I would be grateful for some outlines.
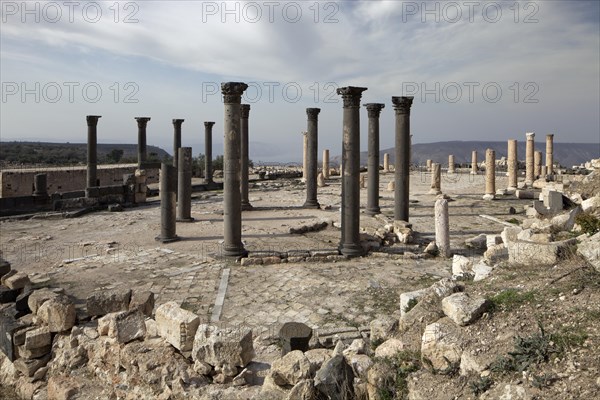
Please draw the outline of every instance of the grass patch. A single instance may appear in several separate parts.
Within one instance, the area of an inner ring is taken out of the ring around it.
[[[588,211],[589,212],[583,212],[579,214],[575,217],[575,222],[581,226],[582,232],[587,234],[592,235],[600,231],[600,220],[594,215]]]
[[[395,357],[376,360],[376,362],[381,362],[391,366],[395,372],[394,380],[390,382],[386,386],[378,388],[378,399],[385,400],[393,400],[408,399],[408,376],[412,373],[420,370],[422,366],[421,361],[421,356],[419,351],[414,351],[406,350],[399,353]]]
[[[475,396],[478,396],[483,393],[487,391],[493,384],[493,380],[489,377],[480,377],[480,378],[470,383],[469,386],[470,389]]]
[[[488,299],[490,303],[490,307],[491,311],[509,311],[514,309],[523,304],[530,303],[535,301],[535,292],[531,291],[523,292],[516,289],[511,288],[503,291],[495,295]]]
[[[520,225],[521,222],[518,219],[514,218],[510,218],[512,219],[508,219],[506,222],[516,225]]]

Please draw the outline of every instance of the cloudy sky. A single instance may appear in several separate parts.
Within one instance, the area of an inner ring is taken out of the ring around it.
[[[148,143],[172,152],[172,118],[183,118],[183,146],[192,146],[194,155],[204,152],[204,121],[215,121],[214,144],[218,154],[222,146],[223,109],[220,82],[243,81],[250,85],[243,101],[250,104],[251,159],[258,161],[299,161],[302,150],[301,132],[306,129],[306,107],[320,107],[319,150],[330,148],[333,155],[341,153],[342,104],[334,89],[348,85],[368,87],[362,101],[387,104],[381,115],[381,148],[393,146],[394,118],[391,96],[415,95],[411,120],[414,143],[454,140],[524,140],[526,131],[537,132],[540,142],[547,133],[554,133],[556,142],[586,142],[600,147],[600,9],[598,1],[437,1],[255,2],[239,1],[147,1],[111,2],[2,2],[1,45],[1,140],[86,142],[86,114],[103,115],[98,126],[99,143],[136,143],[136,116],[149,116]],[[367,112],[361,109],[361,148],[366,150]]]

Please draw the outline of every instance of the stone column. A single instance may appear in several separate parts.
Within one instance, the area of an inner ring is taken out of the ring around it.
[[[432,163],[431,166],[432,171],[431,182],[431,187],[429,193],[430,194],[437,195],[442,194],[441,187],[441,164],[437,163]]]
[[[495,197],[495,151],[491,149],[486,149],[486,165],[485,188],[485,194],[483,197],[484,200],[493,200]]]
[[[427,159],[426,162],[426,168],[429,173],[432,169],[432,164],[433,164],[431,159]]]
[[[138,168],[142,169],[142,164],[146,162],[147,158],[146,133],[147,122],[152,118],[149,117],[136,117],[138,128]]]
[[[172,122],[174,127],[173,158],[173,166],[177,168],[179,167],[178,158],[179,148],[181,148],[181,126],[185,119],[173,119]]]
[[[413,100],[413,96],[407,97],[391,97],[393,102],[396,115],[395,140],[395,195],[394,220],[401,221],[409,222],[409,197],[410,163],[410,111]]]
[[[161,226],[160,235],[156,237],[156,240],[165,243],[176,241],[180,239],[176,234],[176,175],[177,171],[175,167],[162,162],[160,174]]]
[[[373,216],[381,213],[379,205],[379,119],[381,111],[385,106],[385,104],[377,103],[364,104],[368,113],[368,174],[367,178],[368,182],[368,193],[367,206],[365,214]]]
[[[454,174],[455,172],[455,166],[454,155],[449,155],[448,158],[448,174]]]
[[[451,256],[450,248],[449,231],[448,199],[438,199],[435,203],[434,211],[435,219],[435,241],[441,257],[447,258]]]
[[[360,243],[360,186],[359,182],[360,170],[360,102],[362,94],[368,88],[348,86],[337,89],[337,94],[342,96],[343,102],[343,138],[342,161],[342,197],[341,220],[342,226],[340,250],[343,255],[350,256],[359,256],[363,254],[363,249]]]
[[[476,175],[478,171],[478,170],[477,151],[472,151],[471,173],[472,175]]]
[[[324,150],[323,151],[323,163],[322,170],[323,176],[325,179],[329,179],[330,175],[329,174],[329,151],[330,150],[326,149]]]
[[[241,192],[241,204],[242,210],[252,210],[253,208],[249,201],[249,132],[248,123],[250,108],[250,104],[241,104],[240,108],[241,118],[240,122],[241,136],[241,184],[240,188]]]
[[[34,191],[33,196],[37,196],[44,197],[48,196],[47,187],[47,175],[45,174],[38,174],[34,175]]]
[[[306,200],[302,208],[319,208],[320,206],[317,200],[317,178],[318,168],[317,164],[318,152],[318,114],[322,111],[318,108],[307,108],[307,132],[305,136],[307,143],[305,178],[306,182]]]
[[[534,154],[534,179],[536,179],[540,176],[541,172],[542,156],[542,152],[540,151],[535,151]]]
[[[534,143],[535,133],[526,133],[526,173],[525,182],[526,186],[531,186],[534,180],[535,180],[534,175]]]
[[[308,148],[308,132],[302,132],[303,138],[303,161],[302,178],[301,182],[306,182],[307,176],[307,170],[308,164],[307,166]]]
[[[540,168],[540,178],[545,179],[547,175],[547,166],[543,165]]]
[[[554,174],[553,165],[553,139],[554,135],[553,134],[550,134],[546,135],[546,171],[548,175],[552,175]]]
[[[205,131],[205,167],[204,180],[206,184],[213,183],[213,178],[212,155],[212,128],[215,122],[209,121],[204,121]]]
[[[383,164],[383,172],[387,173],[390,172],[389,163],[389,153],[384,153]]]
[[[224,82],[221,86],[224,102],[224,171],[223,175],[224,183],[224,233],[223,256],[243,256],[248,253],[244,248],[241,238],[241,205],[240,172],[241,159],[240,132],[241,112],[240,107],[242,94],[248,87],[244,82]]]
[[[178,189],[177,198],[177,222],[191,222],[195,219],[191,217],[191,205],[192,183],[192,147],[180,147],[178,150],[178,162],[177,171],[178,175],[177,184]]]
[[[86,187],[94,187],[98,186],[97,175],[97,126],[98,120],[102,116],[91,115],[86,116],[88,129],[87,138],[87,172]]]
[[[508,141],[508,156],[507,160],[508,180],[508,190],[512,191],[517,189],[518,179],[518,169],[517,146],[517,140],[512,139]]]

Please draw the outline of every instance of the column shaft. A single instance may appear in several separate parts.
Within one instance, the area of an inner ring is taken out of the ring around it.
[[[477,157],[477,151],[472,151],[471,173],[471,174],[476,175],[478,170],[478,167],[477,162],[478,164]]]
[[[549,176],[554,174],[553,165],[553,139],[554,135],[549,133],[546,137],[546,172]]]
[[[178,161],[179,148],[181,148],[181,126],[185,119],[173,119],[172,122],[174,127],[174,131],[173,154],[173,166],[177,168],[179,164]]]
[[[242,210],[250,210],[253,208],[249,201],[249,128],[248,124],[249,120],[250,105],[246,104],[240,105],[241,119],[240,121],[241,133],[241,184],[240,188],[241,192],[241,204]]]
[[[192,173],[192,147],[180,147],[178,150],[178,164],[177,171],[178,175],[177,184],[178,188],[177,201],[177,221],[182,222],[190,222],[194,220],[191,216]]]
[[[440,256],[446,258],[450,257],[449,223],[448,206],[448,200],[444,199],[437,199],[434,207],[435,229],[435,241],[439,251]]]
[[[318,115],[320,112],[320,108],[307,108],[307,132],[305,136],[307,139],[306,166],[306,173],[305,177],[306,181],[306,200],[303,206],[305,208],[319,208],[320,206],[317,200],[317,178],[318,168],[317,164],[318,150]]]
[[[368,177],[367,175],[368,183],[367,206],[365,212],[369,215],[376,215],[381,213],[379,205],[379,118],[381,111],[385,106],[385,104],[377,103],[369,103],[364,105],[366,106],[368,113]]]
[[[449,155],[448,158],[448,173],[451,174],[455,173],[455,166],[454,155]]]
[[[323,168],[322,166],[323,171],[322,171],[324,179],[329,179],[330,175],[329,174],[329,151],[330,150],[327,149],[323,150]]]
[[[395,140],[395,196],[394,219],[409,222],[409,197],[410,175],[410,109],[414,98],[412,97],[391,97],[393,102],[396,115]]]
[[[213,182],[212,152],[212,128],[215,122],[209,121],[204,122],[205,128],[205,166],[204,179],[205,183],[209,184]]]
[[[535,133],[526,133],[526,171],[525,184],[530,187],[535,179],[534,176],[534,157],[535,145],[534,143]]]
[[[98,186],[97,177],[97,126],[98,120],[102,116],[88,115],[86,118],[88,128],[87,137],[87,172],[86,187],[94,187]]]
[[[518,168],[517,145],[517,140],[512,139],[508,141],[508,157],[507,161],[508,179],[508,190],[516,190],[518,182]]]
[[[147,158],[146,131],[147,123],[152,118],[146,117],[136,117],[138,128],[138,168],[142,169],[142,164],[146,162]]]
[[[484,200],[493,200],[495,197],[495,151],[491,149],[486,149],[486,166],[485,189],[485,194],[483,197]]]
[[[176,234],[176,178],[176,167],[162,162],[160,174],[160,185],[161,229],[160,235],[155,240],[165,243],[172,242],[180,239]]]
[[[442,194],[441,187],[441,164],[439,163],[432,163],[431,166],[432,173],[431,182],[431,188],[429,192],[429,194],[437,195]]]

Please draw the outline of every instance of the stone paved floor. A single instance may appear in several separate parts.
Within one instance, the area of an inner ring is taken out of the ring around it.
[[[161,227],[158,202],[119,213],[99,212],[75,219],[49,218],[0,221],[0,243],[3,254],[15,268],[33,274],[36,284],[63,287],[82,304],[89,293],[105,288],[126,287],[151,290],[157,295],[157,305],[173,299],[208,321],[211,316],[223,268],[230,268],[230,277],[221,317],[223,323],[251,325],[258,333],[287,321],[300,321],[315,327],[367,324],[376,314],[397,312],[399,293],[422,288],[450,272],[450,260],[410,260],[397,255],[378,253],[358,259],[327,263],[290,263],[266,266],[244,267],[231,261],[217,259],[223,228],[220,191],[195,194],[191,213],[197,222],[177,224],[177,232],[184,240],[168,244],[159,244],[154,239]],[[258,210],[243,213],[243,239],[248,250],[335,249],[341,234],[335,227],[302,235],[290,235],[287,229],[323,219],[339,222],[340,180],[332,179],[327,187],[319,189],[319,200],[324,209],[308,210],[298,208],[305,200],[304,186],[294,181],[268,181],[255,184],[250,193],[250,201]],[[484,184],[482,175],[457,174],[442,179],[442,190],[451,196],[450,211],[452,246],[456,251],[464,251],[463,241],[480,233],[499,233],[503,226],[477,216],[484,213],[506,221],[514,217],[522,219],[522,215],[508,215],[508,207],[513,206],[520,211],[531,202],[510,196],[491,202],[481,201]],[[411,178],[411,220],[420,240],[426,242],[434,237],[433,205],[436,197],[429,194],[430,174],[414,173]],[[393,213],[393,193],[385,190],[393,174],[384,174],[381,180],[380,200],[383,212],[390,217]],[[368,230],[382,227],[383,221],[362,214],[360,225]],[[506,178],[498,176],[497,188],[506,186]],[[366,206],[367,190],[361,191],[361,206]]]

